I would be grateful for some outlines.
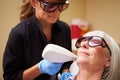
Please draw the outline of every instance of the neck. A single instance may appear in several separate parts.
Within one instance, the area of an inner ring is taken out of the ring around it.
[[[47,26],[46,24],[46,27],[43,27],[43,31],[49,43],[51,40],[52,35],[51,37],[52,34],[51,31],[51,26],[49,25]]]
[[[43,32],[45,35],[49,43],[51,40],[51,29],[53,25],[49,23],[44,21],[45,20],[39,20],[42,28]]]
[[[88,70],[84,69],[86,70],[83,69],[80,69],[80,71],[76,77],[76,79],[74,80],[101,80],[102,75],[102,71],[93,71],[86,69]]]

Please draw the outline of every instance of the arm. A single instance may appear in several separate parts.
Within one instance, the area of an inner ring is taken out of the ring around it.
[[[41,74],[41,73],[38,67],[39,64],[37,64],[32,67],[28,69],[23,72],[23,80],[33,80],[34,79]]]
[[[38,68],[38,64],[37,64],[30,68],[26,69],[26,66],[24,66],[28,64],[25,64],[25,59],[24,54],[25,56],[24,49],[24,40],[23,36],[18,32],[20,31],[15,31],[17,30],[13,29],[10,34],[9,37],[6,47],[4,54],[3,61],[3,67],[4,75],[3,73],[4,80],[28,80],[32,79],[32,80],[37,77],[37,76],[41,74],[40,70]]]
[[[10,34],[8,40],[5,50],[3,58],[3,74],[4,80],[22,80],[22,75],[23,73],[25,68],[23,67],[25,66],[24,61],[24,46],[23,41],[24,41],[22,37],[18,32],[19,31],[17,31],[13,29]]]
[[[46,73],[50,75],[53,75],[57,73],[60,69],[62,65],[62,63],[53,63],[48,61],[44,59],[43,60],[39,62],[39,63],[32,67],[24,71],[23,76],[23,80],[32,80],[42,73],[44,73],[42,74]]]
[[[46,73],[50,75],[56,74],[60,69],[62,65],[63,64],[51,63],[50,62],[43,60],[41,61],[37,64],[27,69],[23,67],[28,64],[24,64],[24,54],[22,53],[24,53],[23,49],[24,51],[23,46],[24,48],[23,43],[22,36],[16,32],[12,31],[8,40],[8,41],[5,51],[3,61],[4,76],[4,80],[32,80],[34,79],[42,73],[44,73],[42,74]]]

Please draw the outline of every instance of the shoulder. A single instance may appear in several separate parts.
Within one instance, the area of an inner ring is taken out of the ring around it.
[[[56,22],[58,25],[66,26],[69,27],[69,26],[66,22],[59,20]]]
[[[17,24],[16,26],[12,28],[11,32],[14,33],[22,35],[29,34],[27,33],[31,32],[32,29],[33,31],[33,25],[37,24],[35,23],[33,17],[31,17]]]
[[[24,20],[16,25],[13,29],[16,30],[22,30],[26,29],[29,25],[31,25],[33,21],[32,22],[32,17],[29,18]]]

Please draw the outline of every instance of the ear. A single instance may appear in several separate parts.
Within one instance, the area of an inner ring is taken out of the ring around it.
[[[111,66],[111,62],[110,58],[107,58],[105,65],[105,67],[110,67]]]
[[[33,8],[37,7],[35,5],[36,0],[30,0],[30,2]]]

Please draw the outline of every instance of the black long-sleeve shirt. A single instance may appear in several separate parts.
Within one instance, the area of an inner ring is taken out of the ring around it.
[[[20,23],[13,28],[10,33],[5,50],[3,58],[3,69],[4,75],[3,73],[4,80],[22,80],[22,76],[24,71],[25,70],[31,67],[42,60],[42,56],[41,55],[44,48],[48,43],[47,39],[42,30],[40,23],[35,16],[33,16],[29,18]],[[53,26],[52,29],[52,36],[50,44],[51,43],[56,44],[62,46],[67,49],[71,51],[71,45],[70,30],[69,26],[65,23],[61,21],[58,20]],[[35,79],[36,80],[49,80],[50,76],[47,74],[42,74]],[[66,68],[70,66],[68,65],[66,65],[61,68]]]

